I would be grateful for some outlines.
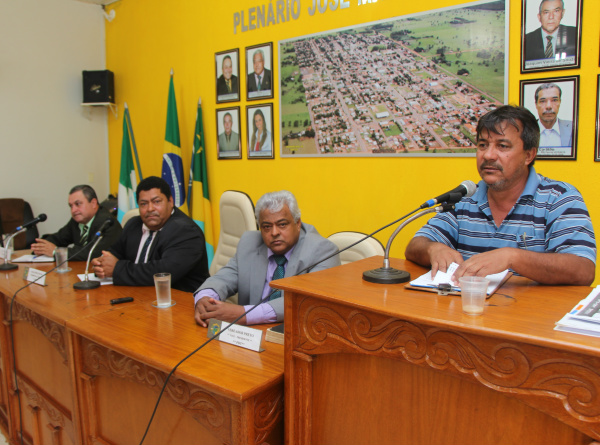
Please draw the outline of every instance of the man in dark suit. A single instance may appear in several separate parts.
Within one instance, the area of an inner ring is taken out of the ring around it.
[[[340,264],[339,255],[335,255],[338,249],[335,244],[321,236],[313,226],[303,223],[300,218],[300,212],[295,197],[288,190],[264,194],[257,203],[255,213],[261,231],[249,231],[243,234],[238,244],[235,255],[227,264],[201,286],[195,294],[195,321],[202,326],[207,326],[207,319],[212,318],[231,322],[248,310],[252,306],[271,295],[254,310],[237,322],[243,324],[270,323],[283,320],[284,302],[280,291],[271,294],[270,281],[289,276],[326,269]],[[225,303],[226,299],[238,293],[238,305]],[[333,257],[314,265],[330,256]],[[309,271],[304,270],[313,265]]]
[[[565,13],[563,0],[542,0],[539,7],[538,19],[541,23],[541,27],[525,35],[525,60],[530,61],[544,59],[553,59],[557,56],[560,58],[572,56],[576,56],[577,52],[577,28],[560,24]]]
[[[100,256],[102,249],[108,249],[118,238],[121,234],[122,230],[121,226],[114,216],[105,208],[98,203],[97,195],[93,188],[88,185],[79,185],[72,188],[69,193],[68,203],[72,217],[67,224],[56,233],[43,235],[41,239],[37,239],[31,246],[34,254],[52,256],[57,247],[68,247],[68,258],[73,261],[86,261],[93,243],[94,236],[107,219],[112,220],[112,225],[105,232],[103,237],[94,251],[92,257]]]
[[[239,87],[238,76],[233,75],[232,58],[228,55],[223,58],[222,65],[222,74],[217,80],[217,94],[218,96],[230,94],[239,94]]]
[[[160,272],[171,273],[172,287],[183,291],[192,292],[200,286],[209,275],[204,235],[196,223],[174,205],[169,185],[161,178],[150,176],[139,182],[136,192],[140,215],[129,220],[126,225],[121,236],[109,251],[103,251],[103,255],[92,262],[96,276],[101,278],[112,277],[114,285],[154,286],[153,275]]]
[[[272,88],[271,71],[264,68],[264,55],[263,50],[259,49],[253,53],[253,62],[254,72],[248,75],[247,84],[248,92],[270,91]]]

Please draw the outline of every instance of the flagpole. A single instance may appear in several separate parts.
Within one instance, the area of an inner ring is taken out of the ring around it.
[[[133,131],[131,121],[130,115],[127,103],[124,103],[126,121],[127,123],[128,129],[131,139],[133,149],[138,169],[139,181],[143,180],[143,177],[141,169],[141,165],[139,159],[136,145]]]
[[[187,195],[188,208],[192,207],[191,206],[191,201],[193,185],[193,175],[195,160],[196,157],[194,156],[195,152],[194,146],[192,146],[192,157],[191,161],[189,178],[188,185],[188,197]],[[201,99],[199,96],[198,103],[197,115],[196,119],[198,119],[198,114],[200,111],[201,103]]]

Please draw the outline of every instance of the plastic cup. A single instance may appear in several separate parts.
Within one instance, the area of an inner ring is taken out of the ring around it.
[[[156,306],[160,308],[165,308],[171,306],[171,273],[158,273],[154,275],[154,279],[156,291]]]
[[[483,315],[484,310],[487,288],[489,284],[489,279],[482,277],[467,276],[459,278],[461,290],[462,309],[465,314],[472,315]]]
[[[71,271],[71,268],[69,268],[67,258],[68,260],[68,248],[64,247],[57,247],[55,253],[55,255],[57,268],[56,273],[65,273]]]

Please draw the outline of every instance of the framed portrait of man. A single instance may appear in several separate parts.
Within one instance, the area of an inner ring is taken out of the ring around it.
[[[247,93],[247,100],[258,100],[272,98],[274,97],[274,88],[272,66],[273,68],[273,61],[272,42],[263,44],[252,46],[246,48],[246,69],[247,79],[246,83]]]
[[[217,130],[218,159],[241,159],[241,142],[242,140],[240,120],[240,107],[230,107],[216,110]]]
[[[579,68],[581,56],[581,38],[582,0],[522,0],[522,22],[521,73],[565,69]]]
[[[248,159],[274,159],[273,115],[273,104],[260,104],[262,105],[246,106],[247,116]]]
[[[235,49],[217,53],[215,54],[216,74],[216,81],[217,103],[240,101],[239,63],[239,50]]]
[[[575,160],[577,156],[578,104],[579,94],[579,76],[525,80],[521,81],[520,88],[520,104],[531,111],[537,119],[540,129],[540,142],[536,159],[548,159]]]

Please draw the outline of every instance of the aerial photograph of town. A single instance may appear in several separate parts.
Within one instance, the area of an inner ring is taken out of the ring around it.
[[[506,3],[502,0],[474,4],[391,19],[370,24],[286,40],[279,42],[281,149],[281,156],[460,156],[475,152],[475,126],[480,116],[505,102]]]

